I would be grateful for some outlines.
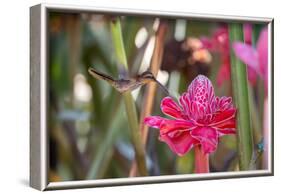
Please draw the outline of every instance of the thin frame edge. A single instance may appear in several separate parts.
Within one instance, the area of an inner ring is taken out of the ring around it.
[[[229,15],[219,14],[201,13],[185,12],[162,10],[140,9],[124,8],[112,7],[90,6],[81,5],[67,4],[42,3],[41,5],[45,7],[46,9],[54,11],[73,12],[78,12],[76,13],[85,12],[91,12],[95,11],[97,13],[124,15],[144,16],[156,17],[158,16],[172,18],[180,18],[192,20],[202,20],[216,22],[244,22],[267,23],[271,23],[274,18],[272,17],[265,17],[245,16]]]
[[[41,98],[42,94],[41,92],[42,86],[41,76],[42,68],[44,64],[42,64],[42,26],[42,7],[43,9],[42,3],[34,6],[30,7],[30,164],[29,185],[33,188],[42,191],[46,189],[45,179],[43,176],[46,166],[41,164],[45,163],[44,162],[44,157],[42,157],[45,153],[42,148],[45,147],[42,142],[43,131],[42,130],[42,117],[41,108],[42,102]]]

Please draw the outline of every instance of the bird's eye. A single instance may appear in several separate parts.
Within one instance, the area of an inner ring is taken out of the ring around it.
[[[154,78],[154,76],[150,73],[148,73],[143,76],[146,78]]]
[[[145,72],[143,72],[142,75],[144,77],[153,77],[153,74],[151,72],[147,71]]]

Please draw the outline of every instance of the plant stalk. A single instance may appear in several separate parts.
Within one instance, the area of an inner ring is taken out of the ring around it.
[[[133,144],[135,152],[136,161],[139,172],[141,176],[148,176],[145,158],[145,149],[143,144],[142,143],[141,138],[141,134],[139,129],[139,125],[135,103],[133,99],[132,95],[130,91],[123,93],[123,96],[127,115],[129,127],[131,134],[131,140]],[[126,71],[127,69],[128,72],[128,65],[125,51],[124,46],[122,34],[120,19],[121,18],[117,17],[113,19],[112,18],[111,26],[110,24],[114,50],[119,64],[123,65]]]
[[[262,166],[263,164],[263,169],[268,169],[268,156],[269,152],[268,152],[269,147],[268,143],[269,137],[269,126],[268,107],[269,103],[268,101],[268,97],[266,97],[264,101],[264,107],[263,124],[263,135],[264,145],[263,159]]]
[[[237,132],[238,146],[239,164],[240,170],[248,170],[251,160],[253,152],[253,138],[251,126],[250,115],[249,102],[248,87],[247,70],[246,65],[242,63],[242,61],[237,58],[234,53],[231,46],[234,41],[238,41],[243,42],[243,29],[242,24],[236,23],[230,23],[229,26],[229,32],[231,55],[231,75],[234,98],[234,101],[237,108],[237,115],[236,126]]]
[[[150,115],[152,111],[157,89],[157,84],[154,82],[152,82],[147,84],[147,86],[145,90],[145,94],[144,98],[143,107],[140,117],[140,128],[142,139],[143,146],[144,145],[146,145],[148,134],[149,127],[143,123],[144,118]],[[161,22],[160,23],[159,27],[156,33],[156,38],[155,45],[150,65],[150,69],[152,73],[156,78],[162,61],[162,57],[164,49],[164,44],[165,34],[167,30],[167,26],[165,23]],[[133,177],[137,175],[137,170],[136,161],[134,161],[132,166],[130,170],[129,177]]]
[[[202,149],[200,145],[196,145],[194,148],[195,160],[195,173],[209,173],[209,154],[205,154]]]

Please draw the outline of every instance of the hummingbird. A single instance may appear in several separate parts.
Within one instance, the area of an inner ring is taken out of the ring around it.
[[[264,146],[263,137],[257,145],[256,145],[252,155],[252,159],[251,157],[249,168],[252,170],[256,169],[256,167],[255,167],[258,160],[262,155],[264,151]]]
[[[153,82],[157,83],[163,90],[168,96],[169,94],[169,93],[165,86],[162,85],[154,76],[150,71],[146,71],[134,77],[126,79],[123,78],[119,79],[115,79],[110,76],[100,72],[91,67],[88,70],[89,74],[93,76],[95,78],[100,80],[104,80],[117,90],[118,92],[123,93],[127,91],[132,91],[148,83]]]

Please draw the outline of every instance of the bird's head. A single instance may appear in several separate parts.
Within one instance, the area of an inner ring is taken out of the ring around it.
[[[155,78],[153,74],[149,71],[146,71],[144,72],[138,76],[139,81],[144,82],[142,83],[147,83],[153,81],[155,81]]]
[[[170,95],[169,92],[166,87],[161,84],[150,71],[146,71],[144,72],[138,76],[138,80],[143,83],[156,82],[161,89],[163,89],[163,90],[168,96]]]

